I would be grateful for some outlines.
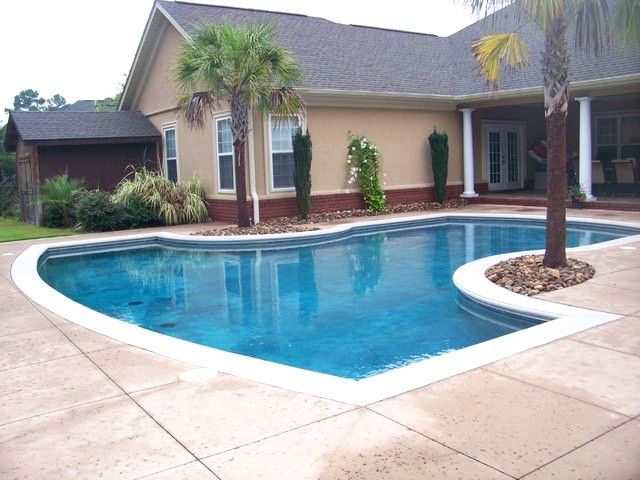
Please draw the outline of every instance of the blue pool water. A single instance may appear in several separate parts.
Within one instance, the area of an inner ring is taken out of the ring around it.
[[[330,240],[287,248],[276,244],[230,251],[229,246],[176,248],[176,243],[148,244],[126,250],[94,252],[53,250],[40,262],[39,273],[48,284],[70,298],[99,312],[158,332],[232,352],[338,376],[359,379],[406,364],[491,339],[535,324],[539,321],[480,309],[461,299],[451,280],[454,270],[473,259],[506,252],[544,247],[544,224],[530,220],[526,222],[459,219],[410,225],[370,228]],[[638,232],[580,224],[568,228],[568,246],[578,246],[618,238]]]

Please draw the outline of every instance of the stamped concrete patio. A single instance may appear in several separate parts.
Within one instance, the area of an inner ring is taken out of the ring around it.
[[[88,479],[103,478],[165,480],[208,479],[495,479],[640,479],[640,242],[630,245],[633,249],[616,247],[572,256],[587,260],[597,268],[596,278],[584,284],[542,296],[548,300],[624,315],[619,320],[543,346],[469,372],[366,407],[356,407],[219,374],[210,380],[190,381],[179,378],[194,367],[97,335],[33,304],[11,284],[10,267],[17,254],[31,244],[56,240],[0,243],[0,479]],[[640,214],[573,210],[569,215],[640,221]],[[476,206],[463,211],[543,213],[541,209]],[[191,226],[175,228],[171,231],[198,230]]]

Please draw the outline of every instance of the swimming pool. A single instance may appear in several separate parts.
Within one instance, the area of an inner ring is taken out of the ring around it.
[[[349,379],[359,380],[537,325],[539,319],[487,310],[460,297],[452,282],[452,273],[465,262],[500,253],[542,248],[544,244],[544,223],[540,220],[469,218],[458,216],[359,226],[335,234],[299,236],[295,238],[209,242],[149,238],[97,245],[50,247],[40,259],[37,270],[46,283],[69,298],[92,309],[146,329],[229,352]],[[638,234],[636,229],[576,222],[570,224],[567,233],[568,246],[587,245]]]

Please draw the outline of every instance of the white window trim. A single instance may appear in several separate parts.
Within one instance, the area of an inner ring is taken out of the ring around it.
[[[616,154],[615,159],[621,159],[622,146],[621,139],[622,132],[621,125],[621,121],[622,117],[640,115],[640,110],[630,110],[626,111],[619,111],[599,112],[596,116],[595,114],[592,127],[593,137],[592,158],[597,159],[598,147],[616,146]],[[598,144],[598,120],[603,118],[616,118],[616,144]]]
[[[162,154],[163,172],[166,177],[168,173],[166,151],[166,139],[165,132],[168,130],[174,130],[175,141],[176,149],[176,155],[175,159],[176,163],[176,181],[180,181],[179,154],[179,148],[178,133],[177,122],[173,122],[165,123],[161,125],[162,133],[162,144],[163,150]]]
[[[295,186],[289,187],[284,187],[276,188],[274,185],[273,170],[273,153],[285,153],[283,152],[274,152],[272,148],[272,137],[271,133],[272,129],[272,114],[269,114],[264,124],[265,153],[267,151],[266,159],[266,169],[269,173],[267,183],[267,187],[270,193],[287,192],[295,192]],[[303,131],[306,130],[305,118],[299,114],[290,116],[294,117],[298,117],[299,124]]]
[[[235,165],[235,156],[233,146],[231,151],[233,168],[233,177],[234,189],[225,189],[221,188],[220,161],[220,155],[218,151],[218,122],[227,119],[231,119],[230,111],[225,111],[214,115],[213,130],[214,128],[214,144],[213,148],[215,153],[216,168],[217,176],[216,188],[218,193],[226,194],[235,193],[236,180]]]

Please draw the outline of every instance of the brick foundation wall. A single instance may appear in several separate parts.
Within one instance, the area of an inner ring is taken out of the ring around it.
[[[312,205],[312,213],[316,213],[365,208],[365,204],[359,192],[313,196]],[[267,199],[260,199],[260,220],[266,220],[286,216],[295,216],[297,212],[295,197]],[[388,205],[396,205],[420,202],[431,202],[435,200],[434,187],[422,187],[420,188],[411,188],[386,191]],[[235,200],[208,199],[208,208],[210,217],[215,220],[233,222],[237,222],[237,212]],[[463,191],[463,185],[450,185],[447,189],[447,199],[457,199]],[[486,193],[488,189],[487,184],[478,184],[475,189],[479,193]],[[250,212],[252,212],[252,202],[248,201]]]

